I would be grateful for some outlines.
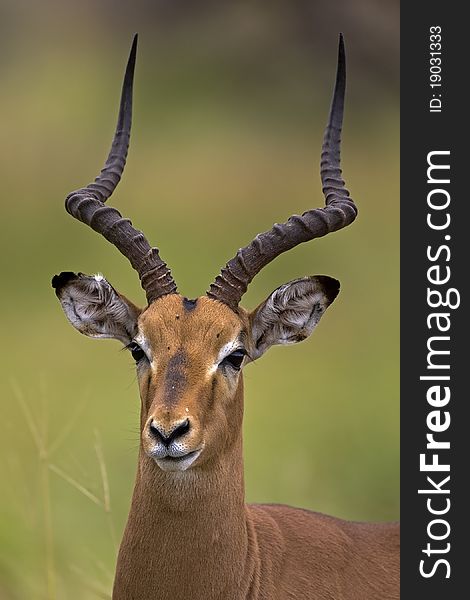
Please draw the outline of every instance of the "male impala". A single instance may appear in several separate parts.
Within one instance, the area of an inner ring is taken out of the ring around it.
[[[52,284],[70,323],[89,337],[118,339],[129,349],[136,362],[141,401],[141,439],[136,480],[129,517],[119,552],[113,595],[114,600],[157,600],[325,599],[389,600],[398,597],[398,529],[396,525],[355,523],[281,505],[245,505],[242,448],[243,387],[242,366],[260,357],[271,345],[296,343],[308,337],[339,292],[339,282],[327,276],[309,276],[283,284],[251,313],[238,305],[253,277],[275,257],[302,242],[328,234],[353,222],[357,210],[340,176],[340,144],[345,86],[345,60],[343,40],[340,36],[336,84],[322,151],[321,176],[327,206],[297,215],[259,235],[224,266],[205,296],[190,300],[178,294],[176,285],[158,250],[115,209],[104,204],[116,187],[125,166],[131,127],[132,91],[137,39],[133,42],[124,81],[117,127],[108,160],[95,182],[67,196],[66,211],[103,235],[127,257],[138,273],[149,304],[142,310],[119,293],[103,277],[65,272],[53,277]]]

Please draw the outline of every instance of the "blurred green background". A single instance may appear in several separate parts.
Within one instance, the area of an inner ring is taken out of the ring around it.
[[[334,80],[338,31],[345,32],[348,61],[348,86],[343,149],[344,174],[360,213],[352,228],[291,250],[266,267],[251,285],[243,305],[254,308],[276,286],[305,274],[328,274],[341,280],[342,292],[310,340],[290,348],[278,347],[245,371],[246,418],[244,427],[247,500],[297,505],[354,520],[389,520],[398,518],[399,481],[398,476],[398,244],[398,2],[385,0],[252,2],[114,1],[0,0],[1,223],[2,292],[0,296],[3,340],[1,386],[0,493],[0,599],[109,599],[117,547],[127,514],[136,465],[139,403],[132,358],[114,342],[97,342],[78,335],[66,321],[50,286],[51,275],[64,270],[102,272],[118,289],[141,304],[145,300],[136,275],[116,249],[65,213],[63,201],[68,192],[92,180],[103,164],[114,128],[122,76],[133,32],[141,33],[136,73],[133,135],[126,173],[111,201],[163,251],[183,294],[192,297],[202,294],[225,262],[257,233],[288,216],[322,204],[318,168],[322,136]]]

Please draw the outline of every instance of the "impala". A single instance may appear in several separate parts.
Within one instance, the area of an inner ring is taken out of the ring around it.
[[[304,277],[282,285],[250,313],[238,305],[254,276],[275,257],[299,244],[343,228],[354,220],[357,210],[340,175],[340,145],[345,87],[345,56],[343,40],[340,35],[336,83],[322,150],[321,172],[326,207],[295,215],[258,236],[225,265],[205,295],[193,300],[180,295],[169,269],[155,248],[117,210],[104,204],[120,181],[127,155],[131,124],[133,77],[138,39],[134,39],[124,79],[117,126],[108,160],[95,182],[66,196],[66,211],[101,234],[124,254],[138,273],[148,304],[142,310],[118,292],[103,276],[63,272],[51,281],[68,320],[79,332],[94,338],[114,338],[126,345],[135,360],[141,399],[140,442],[137,473],[130,511],[118,557],[113,594],[113,600],[237,600],[332,599],[389,600],[398,597],[398,525],[357,523],[282,505],[245,505],[242,448],[243,386],[242,367],[260,357],[272,344],[293,344],[308,338],[339,291],[339,281],[322,275]]]

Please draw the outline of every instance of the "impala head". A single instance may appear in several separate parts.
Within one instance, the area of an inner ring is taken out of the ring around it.
[[[138,273],[147,298],[147,308],[140,309],[122,295],[101,275],[89,276],[80,273],[64,272],[54,277],[52,283],[68,319],[77,330],[92,338],[116,338],[129,349],[136,363],[141,399],[141,441],[143,450],[162,470],[172,471],[204,466],[219,459],[239,438],[243,412],[242,369],[246,363],[258,359],[271,345],[296,343],[309,336],[339,291],[339,282],[327,276],[311,276],[292,281],[278,288],[251,313],[238,306],[253,277],[278,255],[301,243],[340,229],[353,221],[357,211],[341,178],[340,161],[340,144],[345,88],[345,62],[343,41],[340,35],[337,77],[330,114],[324,137],[321,165],[321,176],[326,203],[324,208],[307,211],[302,216],[294,215],[284,224],[275,224],[272,229],[259,235],[228,262],[205,295],[193,300],[181,296],[167,266],[141,233],[115,209],[104,204],[120,181],[126,160],[130,134],[132,105],[132,90],[137,38],[133,43],[124,80],[117,128],[107,162],[94,182],[68,195],[65,208],[73,216],[99,232],[124,254]]]

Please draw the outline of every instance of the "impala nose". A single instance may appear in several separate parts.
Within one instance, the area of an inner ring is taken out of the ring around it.
[[[187,417],[185,420],[174,423],[168,427],[164,426],[154,419],[151,420],[149,426],[149,432],[157,441],[162,443],[167,447],[175,440],[186,434],[190,429],[190,422]]]

